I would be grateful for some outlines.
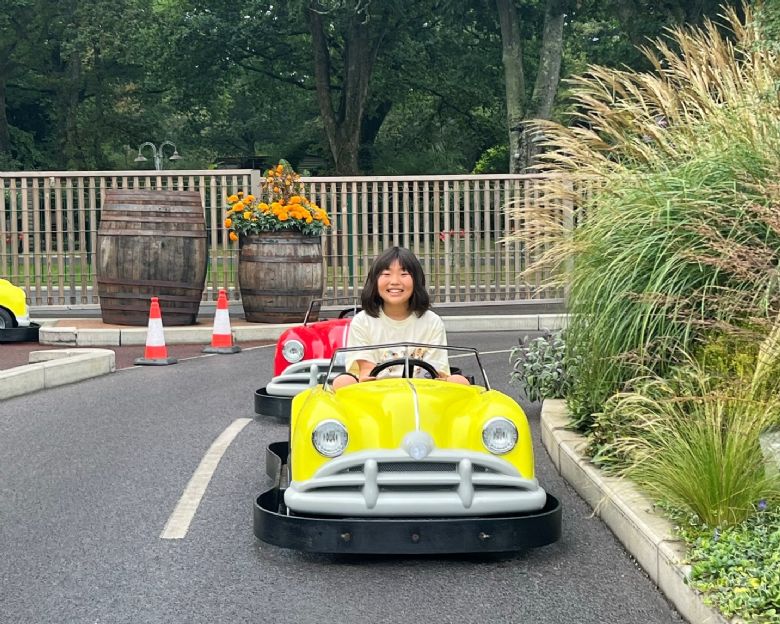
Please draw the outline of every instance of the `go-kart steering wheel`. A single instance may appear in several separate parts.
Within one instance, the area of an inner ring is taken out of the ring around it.
[[[339,319],[345,318],[350,316],[354,316],[363,309],[360,307],[349,307],[351,308],[346,308],[341,311],[338,316]]]
[[[397,358],[388,360],[376,365],[369,374],[370,377],[376,377],[382,371],[392,366],[400,365],[404,366],[405,362],[408,362],[408,375],[402,373],[402,377],[413,377],[413,372],[415,367],[421,368],[428,372],[433,379],[437,379],[438,375],[435,368],[427,362],[418,358]],[[404,372],[407,372],[405,368]]]

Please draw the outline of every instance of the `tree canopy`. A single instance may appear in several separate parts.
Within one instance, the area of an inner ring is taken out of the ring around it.
[[[699,21],[718,14],[717,1],[581,0],[426,0],[412,3],[395,0],[238,0],[229,3],[210,0],[61,0],[6,0],[0,7],[0,169],[130,169],[140,143],[173,140],[183,158],[175,164],[180,168],[202,168],[259,157],[271,162],[283,156],[296,165],[306,157],[324,173],[429,173],[510,170],[510,157],[524,141],[524,122],[537,117],[564,119],[567,88],[559,79],[584,70],[591,63],[642,68],[643,58],[635,46],[673,24]],[[530,160],[525,157],[511,166],[520,171]]]

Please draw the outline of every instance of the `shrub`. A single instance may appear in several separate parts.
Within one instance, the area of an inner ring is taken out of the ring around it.
[[[476,163],[473,170],[474,174],[508,173],[509,163],[509,150],[508,145],[498,145],[489,148],[482,153]]]
[[[681,534],[688,544],[688,558],[691,565],[690,585],[703,593],[705,603],[717,607],[727,618],[738,617],[743,621],[780,623],[780,508],[763,501],[757,501],[758,512],[742,523],[730,528],[713,530],[683,522]]]
[[[653,377],[635,380],[635,391],[617,394],[607,404],[604,412],[597,417],[595,426],[611,433],[602,441],[597,460],[614,466],[660,500],[669,501],[673,506],[691,511],[708,527],[730,526],[743,521],[752,513],[757,500],[780,501],[780,477],[767,470],[758,435],[779,422],[780,400],[776,395],[756,399],[750,385],[723,387],[709,376],[695,362],[683,367],[673,370],[669,380]],[[608,418],[609,427],[604,426],[603,418]]]
[[[531,401],[540,401],[546,398],[563,398],[569,390],[575,363],[574,358],[568,357],[564,340],[560,333],[553,334],[548,332],[544,336],[529,340],[528,336],[524,336],[519,346],[513,348],[510,354],[510,361],[512,368],[510,375],[510,383],[520,383],[527,398]]]

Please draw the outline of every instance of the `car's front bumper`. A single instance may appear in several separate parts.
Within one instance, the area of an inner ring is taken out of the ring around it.
[[[29,327],[31,322],[29,311],[26,307],[24,314],[16,317],[17,326],[22,327]]]
[[[346,513],[341,517],[320,517],[290,512],[284,503],[285,491],[280,484],[289,447],[286,441],[270,445],[267,452],[266,470],[273,480],[273,486],[256,499],[254,507],[254,532],[257,538],[267,543],[286,548],[310,552],[354,554],[421,554],[509,552],[547,545],[561,538],[561,505],[554,496],[547,494],[542,508],[530,513],[493,516],[479,516],[436,518],[371,518],[348,517]]]
[[[322,515],[350,515],[370,517],[422,517],[475,516],[534,512],[544,507],[547,495],[535,480],[522,477],[514,466],[501,458],[489,454],[463,450],[435,449],[422,461],[413,461],[404,450],[375,450],[349,454],[331,460],[306,481],[292,481],[285,493],[285,505],[295,512]]]
[[[310,387],[324,382],[330,363],[330,359],[309,360],[290,365],[281,374],[274,377],[266,386],[256,390],[254,399],[255,413],[260,416],[270,416],[289,420],[293,397]],[[331,381],[336,376],[344,372],[343,366],[335,366],[330,376]]]

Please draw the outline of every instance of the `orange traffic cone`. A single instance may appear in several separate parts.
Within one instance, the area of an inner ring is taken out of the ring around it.
[[[231,327],[230,323],[227,296],[224,289],[220,289],[218,296],[217,306],[215,314],[211,344],[203,348],[202,352],[207,353],[222,353],[220,354],[235,353],[241,351],[240,347],[233,344]]]
[[[161,314],[158,297],[152,297],[150,311],[144,357],[134,359],[135,365],[165,365],[177,363],[177,359],[168,357],[167,348],[165,344]]]

